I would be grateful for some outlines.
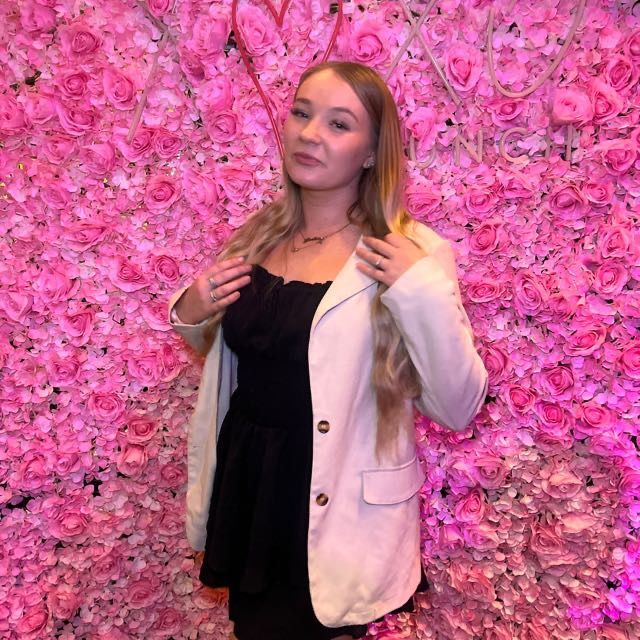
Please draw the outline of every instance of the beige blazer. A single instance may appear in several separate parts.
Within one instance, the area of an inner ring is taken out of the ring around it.
[[[308,564],[312,605],[320,622],[329,627],[367,623],[404,604],[414,592],[420,580],[420,539],[418,493],[425,476],[417,457],[413,429],[401,429],[393,455],[379,462],[375,454],[376,406],[371,377],[373,357],[370,311],[377,283],[356,268],[358,260],[354,251],[327,291],[313,318],[308,349],[313,416],[313,459],[309,500]],[[422,393],[415,406],[439,424],[462,431],[480,410],[487,391],[487,372],[475,348],[471,326],[460,299],[453,251],[449,243],[424,225],[417,225],[414,238],[428,253],[400,277],[382,296],[399,328],[422,383]],[[220,330],[205,360],[197,403],[188,427],[188,478],[186,528],[188,539],[195,550],[203,550],[216,460],[216,439],[236,383],[236,359]],[[196,350],[202,350],[205,321],[197,325],[171,324]],[[171,296],[170,311],[186,288]]]

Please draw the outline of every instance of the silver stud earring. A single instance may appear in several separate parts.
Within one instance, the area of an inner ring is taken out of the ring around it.
[[[370,168],[375,165],[373,159],[368,159],[365,163],[364,167],[366,168]]]

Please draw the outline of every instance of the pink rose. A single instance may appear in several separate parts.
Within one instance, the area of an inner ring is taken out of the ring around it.
[[[448,49],[445,58],[445,72],[448,79],[454,88],[461,92],[469,91],[475,87],[481,74],[483,66],[483,56],[477,48],[458,42],[453,42]]]
[[[555,499],[560,500],[564,500],[573,498],[580,492],[583,483],[576,474],[569,470],[562,469],[550,475],[549,478],[544,478],[540,484],[543,491]]]
[[[583,186],[582,191],[588,201],[597,207],[603,207],[611,203],[614,192],[614,186],[612,182],[608,180],[596,179],[590,179]]]
[[[179,198],[181,194],[180,185],[173,179],[168,176],[160,175],[154,175],[147,182],[144,199],[146,207],[153,212],[160,212],[165,211],[171,207]]]
[[[152,143],[154,149],[160,158],[167,160],[176,157],[183,147],[183,143],[181,137],[171,132],[164,128],[158,127],[154,133]]]
[[[457,561],[452,561],[448,570],[452,587],[461,593],[467,598],[480,602],[489,604],[495,601],[496,595],[491,582],[485,575],[481,567],[469,566]]]
[[[491,119],[496,126],[503,128],[508,128],[514,126],[514,124],[523,114],[526,115],[528,107],[528,100],[516,99],[504,97],[500,97],[493,100],[487,104],[487,108],[491,115]]]
[[[615,90],[621,93],[625,93],[637,83],[639,75],[638,68],[631,59],[623,55],[613,55],[608,61],[604,73],[604,77],[607,83]]]
[[[570,294],[568,293],[560,292],[550,295],[548,302],[548,306],[553,312],[557,320],[563,322],[567,320],[575,313],[580,301],[580,296],[576,294]]]
[[[21,324],[25,322],[30,311],[33,305],[33,296],[15,291],[0,292],[0,308],[8,318],[14,322]]]
[[[51,607],[52,616],[60,620],[67,620],[72,619],[80,603],[79,595],[71,591],[71,587],[62,586],[53,589],[48,595],[48,602]]]
[[[92,415],[98,420],[103,422],[114,423],[121,416],[125,409],[125,404],[123,400],[114,393],[106,392],[98,392],[91,395],[88,402],[88,408]]]
[[[64,267],[60,266],[54,268],[50,267],[43,268],[37,278],[32,283],[33,288],[38,294],[45,306],[62,301],[66,301],[73,296],[80,286],[80,280],[73,280],[65,273],[60,270]]]
[[[86,540],[88,536],[87,532],[88,522],[87,516],[76,507],[72,506],[55,508],[53,517],[49,523],[50,529],[54,536],[62,540],[70,541],[81,544]]]
[[[544,283],[534,274],[523,271],[517,271],[513,279],[513,286],[515,307],[522,316],[534,316],[544,310],[549,296],[549,293]]]
[[[215,226],[212,231],[211,243],[214,254],[219,254],[231,236],[234,230],[231,226],[225,223],[220,223]]]
[[[103,69],[103,87],[106,98],[110,101],[114,108],[120,110],[128,110],[132,108],[136,105],[136,88],[133,81],[129,77],[117,70],[108,67]]]
[[[592,79],[589,87],[591,99],[594,109],[594,124],[602,124],[618,116],[624,107],[624,101],[620,95],[610,86],[598,78]]]
[[[77,381],[80,373],[80,364],[75,356],[62,358],[53,356],[46,364],[49,382],[50,385],[56,387],[69,387]]]
[[[419,156],[423,156],[435,143],[437,134],[436,123],[436,115],[433,109],[426,107],[417,107],[409,116],[405,122],[406,126],[418,142]]]
[[[152,628],[155,632],[160,633],[163,637],[170,636],[177,636],[183,627],[184,623],[184,616],[177,609],[170,607],[162,610],[159,615]]]
[[[623,372],[628,377],[634,380],[640,380],[640,341],[632,341],[622,351],[619,362]]]
[[[147,386],[155,386],[160,379],[163,372],[162,365],[159,361],[155,353],[134,353],[127,360],[127,368],[129,373],[134,379]]]
[[[480,255],[487,255],[495,251],[499,244],[499,240],[498,231],[502,226],[501,222],[486,221],[471,234],[469,244],[469,250],[473,253]]]
[[[139,266],[135,264],[123,256],[120,256],[112,262],[112,266],[109,275],[113,284],[121,290],[130,293],[144,288],[149,285],[148,279]]]
[[[544,432],[555,435],[563,435],[567,433],[570,421],[569,416],[565,410],[557,404],[545,401],[536,402],[535,411],[540,420],[539,426]]]
[[[384,26],[377,19],[365,17],[352,23],[352,27],[349,39],[349,49],[353,58],[357,61],[364,64],[375,67],[384,63],[388,60],[389,54],[389,49],[386,44],[389,36],[387,31]]]
[[[630,33],[625,42],[624,46],[624,50],[625,54],[635,62],[638,63],[640,62],[640,29],[636,29]]]
[[[43,454],[29,450],[25,454],[19,462],[16,479],[19,483],[20,488],[25,491],[37,491],[47,484],[51,477],[52,471],[48,462]]]
[[[24,116],[27,123],[32,127],[36,126],[41,127],[52,120],[56,114],[55,99],[49,96],[39,93],[27,95],[24,105]]]
[[[569,433],[565,434],[556,434],[544,432],[538,432],[534,434],[534,441],[537,447],[544,453],[555,454],[559,451],[565,451],[573,447],[575,443],[573,436]]]
[[[158,430],[158,426],[156,422],[142,417],[134,417],[128,420],[127,438],[130,443],[143,445],[152,440]]]
[[[116,581],[120,578],[121,566],[121,558],[112,551],[100,557],[93,563],[91,573],[92,579],[99,583],[105,583],[110,580]]]
[[[56,78],[56,83],[59,90],[63,97],[72,100],[78,100],[82,98],[86,95],[88,90],[89,76],[85,71],[78,70],[64,72],[60,77]]]
[[[510,369],[510,360],[508,355],[500,346],[490,345],[481,347],[480,352],[482,360],[485,365],[489,378],[490,384],[494,386],[499,384],[504,380]]]
[[[175,1],[176,0],[147,0],[147,5],[151,14],[158,18],[160,18],[172,11]]]
[[[95,111],[91,109],[86,110],[66,105],[60,102],[56,102],[56,109],[60,123],[64,131],[72,136],[81,136],[96,129],[98,124],[98,117]]]
[[[553,397],[559,399],[564,399],[573,388],[574,384],[574,378],[570,369],[560,365],[546,369],[541,372],[540,379],[543,390]]]
[[[573,228],[584,228],[583,218],[587,208],[587,200],[577,185],[570,183],[560,184],[550,195],[548,202],[549,210],[554,214],[554,218],[563,224],[573,226]]]
[[[75,346],[80,346],[84,345],[89,341],[94,325],[95,314],[92,309],[88,308],[72,313],[66,312],[59,320],[61,330],[71,339],[70,342]]]
[[[160,369],[161,380],[164,382],[169,382],[177,377],[182,369],[182,364],[177,355],[177,353],[170,344],[165,343],[158,349],[157,356]]]
[[[24,31],[31,33],[35,37],[42,32],[53,30],[56,26],[56,14],[54,10],[50,8],[29,0],[25,0],[20,7],[20,23]]]
[[[442,206],[442,194],[429,185],[418,184],[414,181],[406,188],[406,201],[407,207],[413,217],[422,222],[426,222],[440,219],[444,213]]]
[[[236,115],[230,111],[225,111],[217,113],[210,114],[210,118],[207,124],[206,128],[209,135],[214,142],[223,143],[230,142],[236,139],[238,128],[238,120]]]
[[[506,402],[513,415],[516,416],[524,414],[530,411],[534,404],[536,397],[534,393],[529,389],[520,385],[510,384],[506,388]]]
[[[101,38],[92,31],[89,26],[81,22],[77,22],[68,26],[63,26],[60,30],[61,41],[64,54],[68,57],[85,57],[93,54],[102,46]]]
[[[171,462],[161,467],[160,472],[160,480],[161,486],[171,488],[177,488],[183,486],[187,480],[187,472],[184,464],[178,464]]]
[[[160,584],[156,581],[145,578],[140,579],[129,583],[127,591],[128,595],[127,601],[128,605],[131,609],[144,609],[150,606],[159,600],[163,595],[163,590]]]
[[[144,447],[136,444],[126,443],[117,458],[116,464],[118,471],[126,476],[134,478],[139,478],[147,464],[148,458],[147,453]]]
[[[129,144],[124,137],[118,137],[115,142],[122,155],[130,162],[137,162],[142,159],[147,157],[151,151],[153,142],[154,130],[147,127],[142,126],[137,128],[135,134]]]
[[[564,543],[555,526],[548,525],[534,522],[532,525],[532,531],[529,545],[531,550],[535,553],[541,566],[545,570],[554,566],[574,563],[577,557],[574,553],[568,551]]]
[[[175,285],[179,282],[180,274],[179,265],[172,257],[164,255],[155,256],[152,261],[152,267],[158,279],[170,285]]]
[[[610,258],[619,258],[626,261],[631,259],[631,253],[633,240],[629,229],[621,225],[612,225],[607,227],[601,226],[598,231],[598,240],[597,244],[601,257],[605,259]]]
[[[472,215],[483,217],[493,212],[498,203],[498,198],[494,189],[486,186],[469,187],[464,194],[464,202],[467,209]]]
[[[38,150],[47,160],[53,164],[59,165],[63,164],[76,153],[76,144],[73,139],[64,137],[60,135],[55,135],[43,139],[40,147]]]
[[[567,355],[574,356],[585,356],[590,355],[596,351],[603,344],[607,334],[607,330],[605,326],[595,322],[593,326],[579,330],[569,336],[565,345],[564,350]]]
[[[222,51],[226,43],[229,31],[227,19],[221,16],[215,18],[206,14],[200,14],[196,20],[193,26],[190,40],[187,41],[186,45],[196,57],[206,59]],[[267,40],[272,31],[267,28],[268,23],[265,19],[261,19],[255,7],[242,6],[238,10],[238,24],[243,33],[249,52],[253,54],[258,51],[253,47],[260,48],[263,38]]]
[[[171,326],[167,321],[167,305],[165,300],[155,299],[145,304],[141,309],[141,315],[150,328],[156,331],[171,331]]]
[[[599,293],[608,298],[612,298],[620,294],[629,279],[629,273],[625,266],[615,259],[604,260],[595,272],[595,276],[592,287]]]
[[[215,211],[218,201],[218,193],[216,181],[212,175],[200,173],[189,167],[184,170],[182,183],[186,199],[195,211],[204,216],[211,217]]]
[[[504,462],[501,458],[490,453],[478,455],[473,462],[472,473],[473,476],[480,486],[486,489],[495,489],[502,486],[507,472]]]
[[[580,430],[584,432],[588,435],[595,435],[598,433],[604,432],[610,429],[613,423],[613,418],[611,410],[593,401],[578,405],[577,415],[580,421],[579,426]]]
[[[504,198],[510,199],[519,198],[529,198],[534,191],[534,187],[531,179],[528,175],[512,170],[508,172],[498,172],[498,176],[501,182]]]
[[[54,183],[50,183],[46,186],[41,188],[40,197],[45,204],[52,209],[59,210],[64,210],[69,206],[70,196],[66,189],[58,184]]]
[[[636,142],[630,139],[618,139],[601,143],[596,148],[598,154],[603,165],[610,174],[617,176],[623,175],[633,167],[637,157],[637,146]]]
[[[237,166],[232,165],[229,163],[225,163],[217,167],[217,172],[216,179],[219,184],[230,201],[235,202],[244,202],[254,188],[254,172],[249,170],[244,164]]]
[[[480,523],[484,518],[486,510],[486,503],[484,499],[483,494],[477,487],[464,497],[457,502],[455,509],[455,516],[458,521],[466,523]]]
[[[81,151],[81,158],[86,168],[95,176],[103,177],[107,174],[111,172],[115,165],[115,159],[116,159],[114,147],[108,142],[96,143],[83,147]]]
[[[492,301],[501,298],[504,294],[504,287],[502,283],[494,279],[487,278],[479,282],[471,282],[466,285],[466,294],[469,299],[476,303],[483,303]]]
[[[480,523],[469,524],[463,528],[463,534],[466,546],[479,551],[488,551],[497,548],[500,543],[500,540],[494,527],[488,523],[484,522]]]
[[[594,114],[593,107],[588,95],[583,90],[572,88],[560,88],[555,91],[552,108],[552,118],[556,124],[572,124],[578,127],[583,126],[591,121]]]
[[[200,86],[196,100],[196,104],[202,111],[213,114],[224,111],[228,111],[232,108],[233,102],[233,92],[231,82],[228,78],[222,75],[219,75],[214,78],[208,80]]]
[[[71,226],[65,238],[65,242],[68,247],[77,252],[81,252],[91,248],[97,245],[108,237],[109,233],[109,229],[106,224],[81,221]]]
[[[15,629],[22,640],[37,640],[45,637],[49,637],[52,630],[49,625],[50,621],[50,614],[44,602],[34,606],[26,607],[15,624]]]
[[[7,135],[15,135],[22,132],[26,125],[24,115],[22,108],[11,93],[6,94],[0,94],[0,133]]]
[[[180,66],[188,80],[195,86],[200,85],[205,78],[205,70],[200,58],[192,53],[186,47],[180,47]]]

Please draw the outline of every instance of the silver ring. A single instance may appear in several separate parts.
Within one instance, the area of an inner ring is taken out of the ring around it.
[[[217,295],[216,297],[214,289],[211,289],[210,294],[210,298],[213,303],[216,303],[218,300]]]
[[[377,260],[374,266],[376,267],[374,268],[379,268],[379,266],[382,260],[382,256],[379,256]]]
[[[210,287],[212,290],[216,288],[218,286],[213,277],[214,276],[212,276],[208,278],[208,282]]]

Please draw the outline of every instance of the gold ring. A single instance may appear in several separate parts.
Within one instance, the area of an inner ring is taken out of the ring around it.
[[[216,303],[218,300],[217,296],[215,295],[215,291],[212,289],[210,292],[210,298],[213,303]]]
[[[208,282],[210,286],[211,289],[215,289],[218,286],[213,277],[214,276],[212,276],[208,278]]]

